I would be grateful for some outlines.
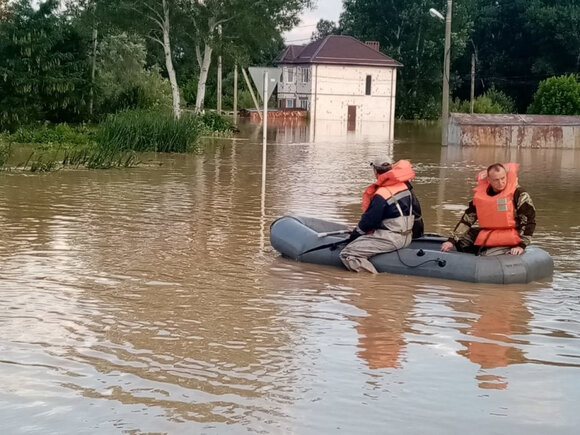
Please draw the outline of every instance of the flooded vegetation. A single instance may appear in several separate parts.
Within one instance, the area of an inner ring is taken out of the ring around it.
[[[431,124],[397,123],[394,143],[388,144],[371,128],[341,136],[337,128],[318,126],[316,135],[305,125],[280,123],[268,130],[266,189],[261,189],[261,126],[243,123],[236,137],[202,139],[203,153],[141,155],[158,163],[114,171],[62,171],[45,174],[0,172],[0,277],[1,373],[0,416],[5,433],[241,433],[385,433],[573,433],[579,423],[580,309],[578,197],[580,158],[576,150],[481,148],[441,148],[439,131]],[[415,191],[421,200],[427,232],[449,233],[471,197],[477,171],[495,161],[518,161],[520,182],[532,194],[539,224],[533,242],[550,253],[556,262],[553,279],[524,285],[485,285],[398,275],[357,274],[330,267],[298,263],[280,257],[268,243],[270,222],[283,214],[296,213],[352,224],[360,217],[360,195],[372,177],[368,162],[378,156],[411,159],[416,171]]]
[[[195,152],[200,149],[200,137],[205,136],[220,136],[227,137],[232,134],[233,126],[231,120],[225,116],[209,112],[200,116],[185,112],[178,120],[170,112],[158,111],[133,110],[121,112],[107,117],[105,121],[99,125],[90,125],[69,126],[65,124],[41,124],[18,129],[13,133],[0,134],[0,170],[16,171],[47,172],[63,169],[104,169],[130,167],[138,165],[140,161],[136,153],[151,152],[176,153]]]

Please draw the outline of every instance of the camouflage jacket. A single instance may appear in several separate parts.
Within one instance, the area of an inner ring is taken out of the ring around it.
[[[535,214],[535,208],[529,193],[518,185],[514,193],[514,202],[516,209],[516,228],[522,240],[519,245],[524,248],[530,244],[536,225]],[[469,205],[452,233],[449,241],[454,244],[466,234],[477,221],[476,208],[471,200]]]

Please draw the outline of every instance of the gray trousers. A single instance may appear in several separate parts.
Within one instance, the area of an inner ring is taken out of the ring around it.
[[[380,229],[376,230],[371,234],[361,236],[350,243],[341,251],[340,256],[341,260],[348,270],[358,272],[365,270],[376,275],[377,270],[369,260],[370,257],[382,253],[386,253],[401,249],[409,245],[412,239],[412,235],[409,231],[412,226],[413,218],[403,217],[394,219],[388,219],[388,227],[399,230],[399,232],[394,232],[387,229]]]

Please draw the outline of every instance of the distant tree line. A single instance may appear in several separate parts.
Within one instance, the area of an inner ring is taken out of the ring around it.
[[[470,97],[471,57],[475,54],[476,62],[475,95],[480,97],[479,106],[482,110],[495,110],[504,103],[519,112],[580,114],[577,104],[560,101],[557,96],[564,92],[573,100],[577,94],[577,76],[580,69],[580,0],[455,0],[453,4],[450,89],[457,108]],[[339,23],[323,20],[319,22],[313,35],[315,39],[331,34],[347,34],[362,40],[379,40],[381,51],[404,64],[398,74],[397,97],[397,115],[409,119],[427,119],[440,117],[444,38],[444,23],[428,14],[428,10],[433,7],[445,15],[447,2],[443,0],[415,0],[393,1],[371,0],[344,0]],[[552,80],[542,92],[553,96],[548,98],[533,98],[540,82],[558,76],[556,83]],[[542,101],[549,101],[549,106],[542,106]]]
[[[147,109],[167,106],[178,119],[185,105],[197,113],[216,104],[216,60],[219,55],[223,60],[223,108],[231,107],[234,65],[244,66],[270,62],[283,47],[282,33],[299,23],[299,13],[311,4],[310,0],[15,0],[0,0],[0,130],[14,130],[19,126],[38,121],[63,122],[99,121],[107,114],[124,109]],[[242,104],[247,94],[240,79]]]
[[[126,109],[168,108],[178,119],[184,107],[196,112],[216,107],[217,95],[216,59],[219,55],[223,61],[223,108],[232,108],[234,65],[269,64],[284,46],[282,33],[298,24],[300,13],[316,1],[308,0],[0,0],[0,131],[40,121],[71,123],[102,120],[107,114]],[[512,106],[518,111],[577,113],[578,104],[562,100],[562,93],[579,95],[577,75],[580,69],[580,0],[455,0],[453,10],[451,91],[457,107],[464,107],[469,96],[471,56],[476,55],[476,94],[480,111]],[[321,20],[313,37],[318,38],[334,33],[351,35],[361,40],[378,40],[382,51],[404,64],[398,75],[397,115],[409,119],[432,119],[440,116],[444,25],[426,12],[433,7],[445,14],[446,0],[344,0],[339,23]],[[240,108],[251,104],[249,92],[240,78]],[[559,77],[542,87],[543,97],[533,98],[539,83],[551,77]]]

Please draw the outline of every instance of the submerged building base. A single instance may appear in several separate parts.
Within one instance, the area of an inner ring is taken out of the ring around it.
[[[448,127],[448,145],[453,146],[463,146],[467,147],[490,146],[513,148],[539,148],[580,149],[580,116],[523,115],[511,114],[502,115],[451,113]]]

